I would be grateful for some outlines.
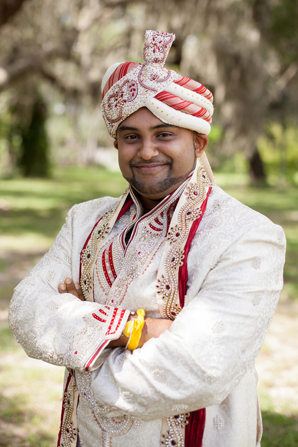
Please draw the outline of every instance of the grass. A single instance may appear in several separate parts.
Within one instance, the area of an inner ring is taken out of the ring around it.
[[[12,334],[7,324],[6,324],[2,326],[4,327],[0,327],[0,340],[1,344],[0,347],[0,353],[7,352],[15,351],[18,347]]]
[[[57,171],[55,178],[43,180],[35,179],[29,179],[25,181],[21,179],[4,180],[0,181],[0,246],[5,249],[24,249],[36,246],[46,248],[50,245],[61,226],[68,210],[76,203],[107,195],[117,196],[121,194],[126,186],[126,182],[119,173],[111,173],[102,168],[88,169],[69,168],[64,170]]]
[[[297,447],[298,443],[298,417],[289,417],[282,414],[275,413],[275,412],[264,411],[262,412],[264,431],[262,441],[262,447]]]
[[[22,179],[0,180],[0,353],[1,357],[0,378],[0,432],[5,433],[0,439],[0,447],[16,447],[21,445],[27,447],[49,447],[55,445],[60,410],[61,384],[63,372],[61,368],[49,366],[43,363],[27,358],[10,333],[6,319],[8,305],[13,288],[25,275],[49,247],[62,225],[69,208],[76,203],[106,195],[119,196],[127,186],[120,173],[111,173],[103,168],[68,168],[57,170],[53,179]],[[297,265],[298,243],[298,187],[283,191],[276,188],[260,188],[250,187],[247,182],[247,177],[241,174],[216,174],[218,184],[229,193],[247,205],[266,215],[276,223],[282,225],[286,232],[288,243],[287,257],[285,269],[285,285],[282,295],[282,302],[287,303],[289,314],[293,312],[294,307],[298,301],[298,272]],[[263,410],[264,432],[262,447],[295,447],[298,443],[298,425],[296,408],[286,401],[280,406],[271,394],[273,379],[270,378],[262,385],[261,404]],[[276,349],[265,344],[262,356],[271,358]],[[283,327],[286,318],[283,314],[281,322]],[[293,356],[293,364],[297,360]]]
[[[9,359],[4,356],[1,369],[0,380],[0,431],[2,435],[0,439],[0,447],[16,447],[20,446],[31,447],[52,447],[55,443],[59,421],[59,412],[61,392],[62,369],[53,367],[49,370],[36,367],[30,362],[22,362],[23,355],[21,352],[14,358],[19,360],[17,366],[9,363]]]

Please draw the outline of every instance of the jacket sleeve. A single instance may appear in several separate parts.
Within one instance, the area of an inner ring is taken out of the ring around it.
[[[74,281],[78,281],[78,265],[74,271],[72,267],[74,241],[73,237],[74,217],[76,215],[77,205],[70,210],[65,223],[50,250],[37,265],[16,288],[10,305],[9,316],[10,327],[16,338],[30,357],[41,359],[50,363],[82,371],[97,367],[100,362],[100,354],[110,341],[119,338],[129,315],[129,311],[91,302],[82,301],[70,294],[58,294],[58,284],[64,281],[66,277],[71,277]],[[75,264],[79,264],[79,255],[80,249],[77,249],[76,260]]]
[[[94,396],[100,404],[105,404],[146,420],[155,419],[176,414],[179,407],[184,408],[183,412],[192,411],[222,402],[237,384],[252,365],[261,347],[273,315],[283,283],[283,269],[285,254],[285,239],[282,229],[270,223],[253,228],[237,240],[224,252],[216,266],[211,269],[197,295],[180,313],[169,330],[156,339],[152,339],[141,348],[131,353],[118,348],[110,353],[100,368],[92,372],[91,390]]]

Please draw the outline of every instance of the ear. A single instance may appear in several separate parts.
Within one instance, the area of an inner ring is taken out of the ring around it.
[[[118,142],[116,138],[113,143],[114,147],[118,150]]]
[[[201,156],[201,155],[208,143],[209,139],[207,135],[203,134],[199,134],[196,132],[194,132],[194,144],[196,155],[197,158]]]

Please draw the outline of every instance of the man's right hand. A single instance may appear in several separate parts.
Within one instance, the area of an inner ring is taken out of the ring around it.
[[[72,294],[81,300],[84,301],[85,299],[80,286],[78,283],[74,283],[71,278],[66,278],[64,282],[65,283],[60,283],[58,286],[58,290],[60,294],[66,293],[70,293]]]

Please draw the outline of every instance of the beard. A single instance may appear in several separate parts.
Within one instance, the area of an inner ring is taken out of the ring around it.
[[[144,195],[158,195],[162,193],[167,191],[175,185],[180,186],[183,182],[195,168],[196,158],[195,158],[193,167],[190,171],[180,176],[176,176],[176,177],[172,175],[172,163],[168,163],[169,168],[167,171],[166,177],[152,184],[149,184],[143,181],[138,181],[135,177],[134,171],[131,166],[132,177],[124,177],[128,182],[139,194]],[[147,164],[149,165],[154,162],[153,160]],[[141,163],[144,164],[144,162]]]

